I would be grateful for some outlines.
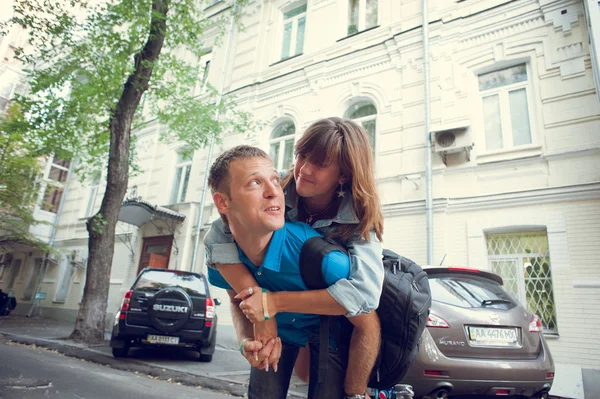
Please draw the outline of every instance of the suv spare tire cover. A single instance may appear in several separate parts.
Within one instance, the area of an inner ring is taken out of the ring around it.
[[[165,332],[176,332],[184,326],[190,317],[193,307],[193,303],[190,297],[182,288],[170,287],[159,290],[149,301],[148,312],[148,316],[152,325],[160,331]]]

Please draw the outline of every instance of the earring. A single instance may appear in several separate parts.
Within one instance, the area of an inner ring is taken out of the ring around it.
[[[337,192],[338,198],[340,197],[344,197],[343,185],[341,182],[339,185],[339,190]]]

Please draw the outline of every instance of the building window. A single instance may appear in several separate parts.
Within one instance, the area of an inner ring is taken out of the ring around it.
[[[364,101],[355,104],[348,109],[345,114],[345,117],[354,120],[362,126],[367,133],[374,153],[376,141],[376,131],[377,109],[372,103]]]
[[[370,28],[377,26],[378,22],[378,0],[349,0],[348,19],[348,29],[347,34],[351,35]]]
[[[270,135],[270,155],[274,162],[277,170],[288,170],[291,166],[293,162],[294,156],[295,124],[290,121],[285,121],[278,124]]]
[[[42,204],[41,209],[48,212],[57,213],[60,202],[64,189],[64,183],[67,181],[70,164],[70,160],[63,160],[53,157],[46,179],[47,183]]]
[[[197,84],[196,88],[194,93],[198,95],[204,93],[206,89],[208,81],[208,77],[209,75],[212,56],[212,52],[208,52],[201,57],[199,61],[199,72]]]
[[[92,176],[91,184],[89,190],[89,195],[85,211],[84,218],[88,218],[92,216],[96,206],[96,201],[98,193],[101,176],[101,171],[95,171]]]
[[[175,174],[172,192],[171,195],[170,204],[174,204],[184,202],[186,197],[189,180],[192,164],[193,153],[190,153],[182,151],[177,151],[177,162],[175,168]]]
[[[478,76],[480,93],[482,100],[486,149],[490,151],[530,144],[532,143],[530,120],[530,112],[528,104],[528,80],[526,63],[516,66],[484,74]]]
[[[527,308],[542,319],[543,328],[545,333],[557,333],[557,319],[553,294],[553,284],[549,251],[546,231],[529,231],[531,232],[495,233],[486,234],[489,264],[492,271],[503,277],[505,289],[516,297]]]
[[[302,54],[303,50],[306,19],[306,12],[307,8],[306,4],[304,4],[283,14],[283,35],[281,55],[281,59],[283,60],[296,55]]]

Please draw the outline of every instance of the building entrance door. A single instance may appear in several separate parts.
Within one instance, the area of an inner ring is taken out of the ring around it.
[[[139,264],[138,273],[145,267],[162,268],[166,269],[168,267],[172,244],[173,236],[160,236],[156,237],[144,237],[143,246]]]

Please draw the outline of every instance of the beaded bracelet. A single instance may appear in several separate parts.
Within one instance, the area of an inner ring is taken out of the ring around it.
[[[244,338],[241,342],[240,345],[239,350],[240,348],[240,352],[245,358],[245,355],[243,347],[245,341],[249,339],[248,338]]]

